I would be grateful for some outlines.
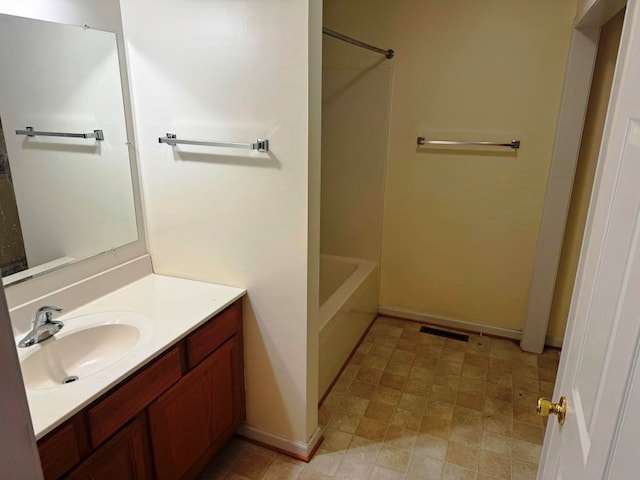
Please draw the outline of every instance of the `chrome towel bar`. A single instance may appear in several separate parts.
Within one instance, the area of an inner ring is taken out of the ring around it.
[[[223,142],[215,142],[191,140],[181,140],[177,139],[177,135],[172,133],[166,133],[167,136],[158,138],[159,143],[164,143],[173,146],[180,144],[222,147],[257,150],[264,153],[269,151],[269,140],[263,139],[257,139],[255,143],[245,143]]]
[[[507,143],[494,142],[486,141],[458,141],[436,140],[428,140],[424,137],[417,137],[417,146],[431,145],[452,146],[498,146],[509,147],[513,149],[520,149],[520,140],[512,140]]]
[[[104,137],[103,130],[97,129],[90,133],[78,133],[56,132],[35,131],[33,127],[28,126],[23,130],[17,130],[14,132],[18,135],[25,135],[29,137],[40,136],[67,137],[65,138],[80,138],[89,139],[93,138],[99,141],[103,141]]]

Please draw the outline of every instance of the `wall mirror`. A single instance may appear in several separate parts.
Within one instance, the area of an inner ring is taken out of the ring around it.
[[[137,241],[138,233],[116,34],[110,32],[0,14],[0,266],[5,286]]]

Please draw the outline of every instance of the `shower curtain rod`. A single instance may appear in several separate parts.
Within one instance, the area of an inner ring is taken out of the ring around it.
[[[394,50],[390,49],[387,50],[376,47],[361,41],[345,35],[325,27],[323,27],[323,34],[333,37],[337,39],[351,44],[356,46],[376,52],[384,55],[388,59],[392,59],[394,56]]]

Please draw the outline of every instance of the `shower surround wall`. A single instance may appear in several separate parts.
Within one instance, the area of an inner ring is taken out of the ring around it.
[[[557,116],[576,0],[470,1],[464,0],[375,2],[326,0],[325,23],[335,29],[396,51],[391,107],[389,157],[386,180],[380,299],[382,311],[421,318],[438,317],[472,329],[517,336],[523,324]],[[522,147],[516,154],[508,149],[416,149],[416,137],[420,135],[450,139],[475,140],[522,139]]]
[[[317,433],[317,341],[319,237],[320,72],[321,64],[321,3],[295,0],[221,0],[209,3],[198,0],[142,0],[122,3],[130,66],[150,251],[156,273],[245,287],[248,291],[244,317],[247,411],[248,434],[287,450],[303,454]],[[264,136],[270,140],[269,154],[230,149],[192,146],[171,147],[157,142],[168,131],[183,139],[248,142]]]

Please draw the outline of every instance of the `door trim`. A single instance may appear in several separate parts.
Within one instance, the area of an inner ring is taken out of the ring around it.
[[[626,0],[586,0],[579,10],[574,23],[568,58],[560,110],[549,172],[533,271],[529,291],[527,308],[520,346],[525,351],[539,353],[543,351],[554,293],[574,179],[599,41],[601,27],[626,5]],[[611,91],[610,98],[615,98],[619,90],[619,75],[615,75]],[[609,117],[612,107],[610,102],[602,139],[607,137],[610,126]]]

